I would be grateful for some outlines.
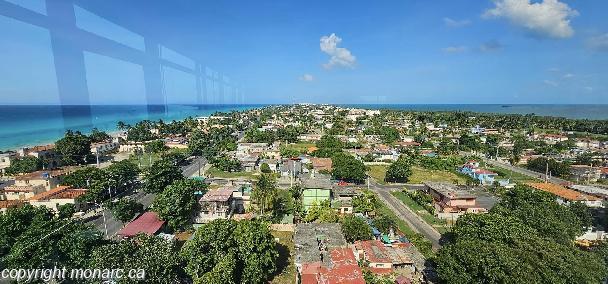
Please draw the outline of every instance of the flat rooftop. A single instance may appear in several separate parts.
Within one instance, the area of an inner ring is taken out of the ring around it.
[[[469,199],[476,198],[476,196],[466,190],[464,190],[458,186],[454,184],[445,183],[441,182],[436,182],[428,181],[423,183],[430,188],[442,195],[447,197],[451,199]]]
[[[295,251],[295,263],[298,264],[317,262],[321,261],[320,256],[321,252],[319,249],[319,241],[323,242],[325,247],[329,250],[347,246],[346,240],[342,234],[341,225],[337,223],[302,223],[296,225],[294,236]],[[323,262],[327,267],[330,267],[331,261],[329,256],[325,255]]]
[[[302,180],[302,186],[305,188],[318,188],[331,189],[333,184],[332,183],[329,176],[323,175],[317,175],[313,177],[303,177]]]

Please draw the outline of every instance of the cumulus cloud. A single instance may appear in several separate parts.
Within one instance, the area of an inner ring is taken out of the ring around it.
[[[348,67],[353,68],[356,62],[356,57],[347,49],[342,47],[338,47],[342,40],[342,39],[333,33],[330,35],[321,37],[320,42],[320,47],[321,51],[322,51],[330,56],[329,62],[322,65],[327,69],[330,69],[336,66]]]
[[[483,52],[490,52],[499,50],[503,48],[503,45],[499,42],[495,40],[491,40],[480,45],[479,49]]]
[[[449,46],[451,47],[446,47],[442,49],[443,52],[448,53],[462,53],[468,50],[466,46]]]
[[[443,20],[444,24],[448,27],[453,28],[458,28],[467,26],[471,24],[471,21],[467,19],[461,20],[457,20],[446,17],[444,17]]]
[[[608,33],[605,34],[596,36],[595,36],[588,39],[587,42],[588,47],[594,50],[599,51],[608,52]]]
[[[578,12],[558,0],[542,0],[542,2],[537,2],[533,3],[529,0],[494,0],[495,8],[486,10],[482,16],[485,18],[505,18],[515,25],[526,29],[537,36],[553,38],[567,38],[573,35],[574,31],[570,24],[570,19],[578,15]]]
[[[304,81],[305,81],[309,82],[314,80],[314,79],[313,75],[309,74],[305,74],[301,76],[300,75],[299,80]]]
[[[569,79],[575,77],[575,75],[571,73],[567,73],[563,75],[562,78],[567,79]]]

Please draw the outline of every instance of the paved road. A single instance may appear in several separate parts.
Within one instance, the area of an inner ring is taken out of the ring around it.
[[[205,166],[207,164],[207,160],[203,157],[199,157],[195,159],[194,159],[190,165],[182,167],[182,171],[184,176],[189,177],[197,175],[198,177],[199,173],[199,168],[202,175],[202,170]]]
[[[104,209],[87,222],[93,225],[104,234],[107,226],[107,236],[110,238],[114,237],[124,224],[115,218],[109,209]],[[189,177],[198,174],[199,167],[203,168],[206,163],[206,159],[201,157],[193,160],[191,164],[183,167],[182,172],[184,176]],[[129,197],[144,205],[144,208],[148,208],[154,199],[155,195],[142,192],[138,192],[129,196]],[[105,216],[105,226],[104,223],[104,214]]]
[[[544,173],[540,173],[523,168],[515,166],[505,163],[499,162],[495,160],[487,159],[484,158],[484,161],[488,164],[510,170],[514,172],[522,174],[533,178],[545,180],[543,179],[547,178],[548,182],[556,184],[562,184],[569,183],[568,181],[559,178],[546,176]]]
[[[370,184],[370,188],[377,193],[380,198],[390,209],[394,211],[396,215],[408,224],[408,226],[416,232],[421,234],[431,241],[434,250],[438,250],[441,246],[439,242],[441,235],[437,230],[427,223],[413,211],[402,203],[402,202],[389,192],[396,189],[393,187],[384,185],[380,185],[372,181]]]

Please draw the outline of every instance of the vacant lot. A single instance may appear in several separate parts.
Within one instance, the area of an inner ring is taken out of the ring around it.
[[[432,181],[453,183],[462,184],[466,184],[466,179],[454,173],[447,171],[433,170],[429,170],[416,166],[412,166],[412,174],[409,179],[408,183],[417,184],[422,183],[425,181]],[[388,166],[382,165],[374,165],[369,167],[368,174],[373,178],[379,182],[384,184],[384,180]]]
[[[277,273],[274,278],[269,282],[275,284],[283,284],[294,283],[296,271],[294,263],[293,256],[295,249],[293,241],[293,232],[272,231],[272,235],[276,238],[279,238],[279,256],[277,269]]]

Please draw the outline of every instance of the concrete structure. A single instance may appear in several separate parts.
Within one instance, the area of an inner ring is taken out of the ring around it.
[[[295,254],[296,278],[294,283],[310,284],[325,283],[347,283],[364,284],[363,275],[361,270],[351,249],[347,247],[347,243],[342,234],[340,224],[334,223],[304,223],[296,225],[294,234]]]
[[[119,141],[115,141],[109,140],[111,141],[107,141],[96,143],[92,143],[90,149],[92,154],[97,155],[103,155],[119,148],[120,146],[121,145],[117,142]]]
[[[15,158],[16,154],[14,153],[1,153],[0,156],[0,174],[4,172],[6,168],[10,167],[11,163],[11,159]]]
[[[318,171],[316,172],[322,171],[326,171],[328,172],[332,170],[332,162],[331,158],[311,158],[310,160],[312,164],[314,170]]]
[[[411,272],[415,272],[414,263],[408,253],[403,248],[388,246],[378,240],[368,240],[366,241],[356,241],[354,245],[355,255],[358,261],[366,261],[369,268],[373,273],[380,274],[390,274],[396,269],[407,269]]]
[[[601,198],[605,200],[608,200],[608,189],[600,187],[587,185],[570,185],[569,188],[583,193]]]
[[[17,152],[21,157],[30,156],[38,158],[44,160],[48,168],[53,169],[61,165],[61,159],[55,150],[55,144],[47,144],[49,145],[44,145],[32,147],[28,147],[22,148]]]
[[[332,184],[328,177],[322,176],[318,177],[312,176],[310,177],[302,178],[302,188],[303,186],[302,200],[303,206],[305,211],[308,211],[311,207],[315,205],[319,205],[324,202],[331,202],[331,196]]]
[[[571,202],[581,202],[585,204],[589,207],[598,208],[603,207],[603,203],[601,199],[597,197],[575,191],[556,184],[550,183],[527,183],[527,185],[535,189],[543,191],[548,192],[556,196],[558,202],[560,203],[567,204]]]
[[[479,163],[475,161],[469,161],[461,167],[460,170],[461,173],[468,175],[474,179],[479,180],[480,184],[485,185],[491,185],[495,182],[495,178],[499,175],[498,174],[488,170],[479,168]]]
[[[234,191],[238,189],[234,187],[223,187],[223,188],[209,191],[199,199],[200,210],[198,214],[195,218],[195,223],[206,223],[218,219],[228,219],[232,213],[235,207],[233,195]]]
[[[20,175],[15,177],[15,186],[39,187],[37,186],[43,187],[45,191],[50,190],[58,186],[61,182],[65,173],[64,171],[60,170],[55,170],[51,171],[38,171],[30,173]]]
[[[439,218],[456,220],[461,215],[467,213],[486,213],[488,209],[478,205],[476,201],[477,197],[470,192],[462,189],[456,185],[437,182],[425,182],[426,192],[432,196],[436,214]]]

